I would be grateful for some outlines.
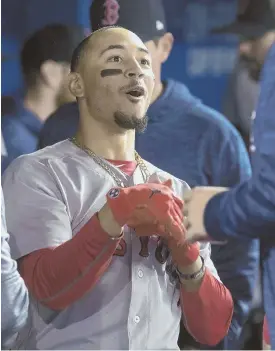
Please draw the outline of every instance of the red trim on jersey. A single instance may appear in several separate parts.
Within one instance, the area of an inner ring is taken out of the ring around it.
[[[181,305],[185,320],[185,325],[190,333],[199,343],[211,346],[217,345],[227,334],[231,321],[234,307],[231,295],[228,289],[212,275],[210,271],[206,269],[205,275],[198,291],[189,292],[185,291],[184,287],[181,288]]]
[[[137,162],[135,161],[128,161],[110,160],[106,160],[111,163],[115,166],[118,167],[121,171],[129,176],[132,176],[137,166]]]
[[[268,327],[266,315],[264,319],[263,330],[263,339],[265,343],[265,344],[270,345],[271,343],[271,341]]]
[[[88,291],[93,288],[108,267],[115,251],[121,240],[111,240],[107,233],[101,227],[97,215],[94,215],[84,227],[70,240],[57,247],[46,248],[38,250],[24,257],[19,260],[19,266],[20,272],[29,290],[38,301],[54,310],[62,310],[69,306],[84,295]]]

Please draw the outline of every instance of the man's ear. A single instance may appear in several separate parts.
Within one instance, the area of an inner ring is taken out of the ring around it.
[[[170,54],[173,47],[174,39],[173,35],[169,32],[165,34],[160,38],[158,43],[159,55],[161,62],[162,63],[166,62]]]
[[[40,78],[43,82],[46,85],[51,88],[55,90],[59,89],[62,82],[63,76],[62,66],[58,63],[52,60],[47,60],[42,63],[42,64],[40,68]]]
[[[83,82],[79,73],[75,72],[71,72],[69,75],[69,89],[72,95],[76,97],[76,98],[80,98],[84,97],[84,89]]]

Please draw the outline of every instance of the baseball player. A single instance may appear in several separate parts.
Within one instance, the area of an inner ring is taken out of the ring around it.
[[[27,349],[177,349],[180,321],[183,314],[186,326],[195,339],[204,344],[215,345],[227,334],[233,311],[233,302],[228,289],[221,283],[211,260],[209,244],[201,245],[197,243],[186,244],[183,220],[183,203],[181,199],[188,188],[187,184],[158,169],[142,159],[134,150],[135,132],[144,130],[147,122],[146,113],[154,86],[150,55],[139,37],[125,29],[109,27],[95,32],[78,46],[73,55],[69,83],[70,90],[77,100],[80,113],[80,125],[76,136],[30,155],[23,156],[14,161],[4,174],[3,187],[6,199],[8,228],[12,236],[12,253],[19,263],[20,270],[32,297],[31,316],[28,328],[20,336],[20,345]]]
[[[152,56],[152,65],[156,80],[150,106],[147,112],[148,118],[148,124],[145,133],[140,133],[136,135],[135,143],[136,151],[149,162],[177,177],[186,181],[190,187],[199,186],[221,186],[232,187],[248,179],[251,175],[251,169],[248,156],[241,138],[233,127],[216,111],[203,104],[197,97],[192,94],[184,83],[173,79],[160,79],[163,75],[163,65],[169,56],[173,46],[173,35],[168,31],[162,1],[154,0],[93,0],[90,9],[90,18],[92,32],[106,25],[119,25],[137,34],[142,40]],[[259,264],[259,245],[258,240],[253,240],[235,243],[232,239],[225,245],[212,245],[211,257],[222,281],[231,292],[234,303],[234,312],[231,325],[227,336],[214,348],[218,350],[237,349],[242,347],[241,333],[244,324],[247,319],[255,289]],[[51,145],[74,136],[78,128],[79,120],[78,106],[76,102],[63,106],[47,119],[40,137],[40,148]],[[194,346],[199,348],[212,350],[213,346],[199,345],[188,336],[182,322],[179,344],[181,348]]]

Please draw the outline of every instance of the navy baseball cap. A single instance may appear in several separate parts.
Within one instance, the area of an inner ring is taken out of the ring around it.
[[[165,14],[162,2],[162,0],[93,0],[90,9],[90,19],[92,32],[106,26],[121,26],[137,34],[142,40],[144,42],[160,37],[166,33],[166,27]]]
[[[236,34],[241,36],[242,38],[247,39],[255,37],[259,37],[263,35],[267,32],[275,29],[275,0],[249,0],[249,1],[245,10],[242,14],[239,14],[234,22],[224,26],[220,28],[213,29],[210,33],[217,34]]]

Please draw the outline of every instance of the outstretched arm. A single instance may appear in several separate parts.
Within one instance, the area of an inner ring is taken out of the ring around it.
[[[268,235],[274,235],[275,215],[275,179],[274,175],[275,167],[275,155],[274,151],[275,139],[275,121],[274,117],[275,105],[275,43],[271,49],[264,68],[260,96],[256,114],[256,119],[254,125],[254,135],[256,147],[256,151],[253,157],[253,175],[250,180],[241,184],[230,191],[213,197],[206,206],[204,221],[207,232],[214,238],[219,240],[228,237],[258,238]]]

